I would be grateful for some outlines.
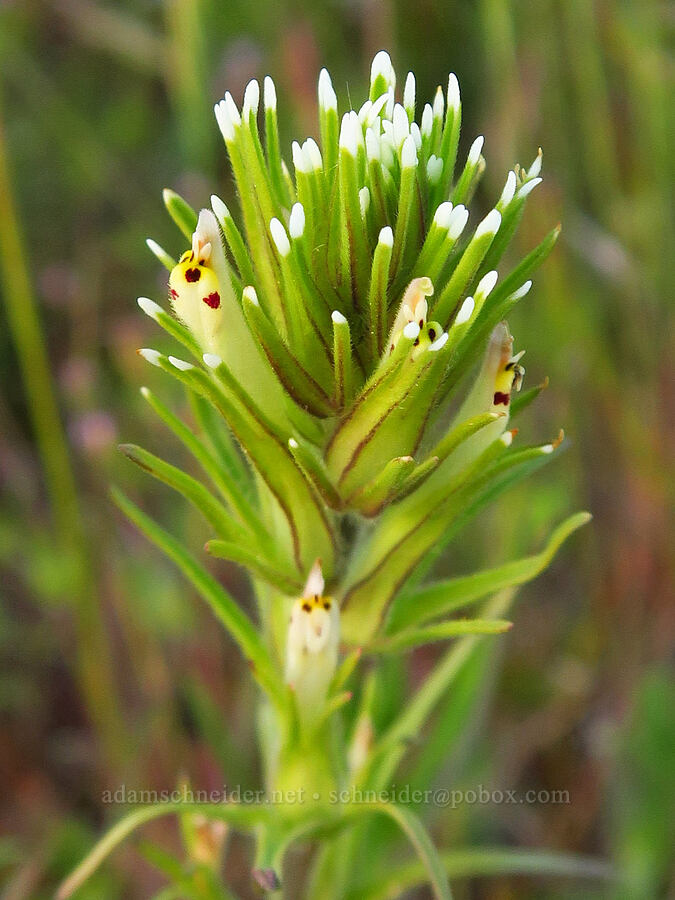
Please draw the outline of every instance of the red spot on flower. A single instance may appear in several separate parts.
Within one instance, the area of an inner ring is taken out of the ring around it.
[[[218,292],[214,292],[203,298],[203,302],[207,304],[210,308],[214,309],[218,309],[220,306],[220,297]]]
[[[510,400],[510,394],[497,391],[494,395],[493,402],[494,405],[498,405],[502,404],[508,407]]]
[[[201,273],[200,268],[194,267],[186,270],[185,275],[186,280],[190,283],[194,283],[198,281],[201,277]]]
[[[170,287],[169,289],[169,293],[170,295],[173,299],[177,299],[179,295],[178,296],[178,292],[174,289]]]

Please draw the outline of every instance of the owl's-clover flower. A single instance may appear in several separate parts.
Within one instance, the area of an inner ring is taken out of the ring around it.
[[[246,566],[256,578],[296,600],[287,636],[288,679],[302,695],[301,658],[289,648],[315,645],[307,624],[325,616],[301,590],[316,559],[321,559],[334,611],[342,607],[342,639],[348,644],[366,644],[384,633],[391,604],[407,594],[469,514],[546,457],[555,444],[517,449],[507,428],[512,411],[534,399],[536,388],[514,404],[524,373],[504,319],[532,287],[531,275],[556,243],[557,228],[509,272],[499,264],[522,216],[528,196],[541,181],[541,150],[529,167],[511,170],[494,206],[470,229],[470,204],[485,168],[483,136],[475,138],[462,165],[457,166],[462,108],[458,82],[453,74],[428,104],[418,105],[414,75],[409,72],[398,100],[396,72],[384,50],[374,58],[366,102],[339,115],[339,101],[326,69],[318,81],[319,143],[311,138],[291,144],[292,168],[284,161],[278,130],[276,89],[268,76],[262,91],[255,80],[248,84],[240,110],[229,92],[214,108],[239,194],[243,228],[217,196],[198,215],[175,193],[165,192],[167,208],[190,242],[177,263],[152,241],[149,246],[168,265],[170,302],[179,323],[146,299],[140,305],[194,354],[194,364],[144,351],[146,358],[173,374],[220,415],[245,457],[244,463],[233,445],[228,451],[228,475],[239,483],[226,489],[227,517],[208,514],[219,533],[208,545],[210,552]],[[459,390],[476,367],[486,346],[483,362],[465,391]],[[213,426],[198,405],[207,434]]]
[[[345,784],[380,791],[394,775],[408,743],[439,701],[480,635],[504,633],[511,588],[533,578],[546,567],[563,541],[590,517],[582,512],[560,524],[540,553],[468,575],[425,581],[435,562],[470,519],[511,485],[551,458],[561,440],[519,448],[513,420],[545,385],[521,392],[524,370],[505,319],[532,288],[531,276],[557,242],[558,227],[511,269],[501,263],[533,190],[541,181],[541,150],[528,168],[513,167],[493,207],[480,216],[470,206],[486,166],[483,136],[473,139],[465,160],[458,163],[462,103],[455,75],[425,105],[418,102],[415,77],[409,72],[401,90],[389,55],[382,50],[373,60],[368,94],[362,105],[343,110],[326,69],[318,78],[319,140],[294,141],[287,164],[279,137],[276,90],[270,77],[248,83],[240,110],[229,92],[214,107],[238,192],[241,219],[215,194],[199,215],[173,191],[164,191],[165,204],[185,240],[178,261],[151,239],[147,245],[169,271],[169,311],[149,298],[139,298],[140,308],[183,347],[190,360],[144,348],[140,356],[174,378],[187,392],[192,423],[186,425],[147,387],[141,394],[196,461],[204,481],[137,446],[123,446],[129,458],[184,497],[208,522],[207,553],[241,566],[250,574],[257,601],[258,621],[236,603],[212,570],[119,493],[120,508],[185,574],[239,646],[262,693],[257,724],[266,787],[283,798],[274,808],[218,803],[217,816],[257,835],[255,879],[265,890],[278,890],[281,859],[290,842],[313,831],[326,842],[309,880],[312,896],[361,895],[364,879],[349,881],[358,857],[347,833],[358,815],[389,814],[410,835],[438,898],[450,897],[441,860],[410,808],[382,802],[342,809],[326,800]],[[377,707],[389,670],[377,663],[380,655],[453,638],[464,643],[443,655],[430,677],[383,726]],[[340,723],[331,717],[353,697],[344,687],[353,674],[363,683]],[[97,850],[65,885],[70,891],[104,855]],[[362,653],[372,657],[367,673],[355,671]],[[285,799],[302,791],[310,808]],[[478,618],[456,618],[473,604]],[[218,865],[219,844],[204,859]]]
[[[296,697],[299,713],[305,724],[312,724],[323,709],[330,685],[336,671],[340,633],[340,621],[339,606],[333,597],[323,595],[325,584],[320,563],[318,560],[311,569],[302,594],[292,605],[286,643],[286,660],[285,677]]]

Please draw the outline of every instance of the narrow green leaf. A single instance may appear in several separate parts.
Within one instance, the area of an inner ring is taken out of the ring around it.
[[[339,510],[343,508],[344,504],[342,498],[331,480],[322,458],[305,442],[290,438],[288,444],[290,451],[296,461],[324,502],[329,508]]]
[[[261,308],[254,290],[247,287],[243,293],[243,308],[246,319],[252,332],[259,342],[271,367],[279,380],[289,394],[301,405],[317,416],[328,416],[334,414],[328,397],[322,388],[304,368],[284,343],[273,324],[269,321]]]
[[[375,789],[383,789],[393,776],[410,743],[420,732],[428,718],[438,703],[446,694],[454,680],[486,636],[476,634],[463,636],[446,651],[429,676],[375,745],[360,781],[365,786]],[[505,614],[510,607],[515,591],[509,588],[491,600],[482,611],[485,617],[499,617]]]
[[[220,411],[278,504],[288,524],[290,549],[300,572],[306,573],[318,557],[322,560],[326,574],[330,574],[334,560],[335,546],[332,527],[323,505],[313,491],[291,455],[287,444],[288,438],[262,411],[219,358],[206,354],[205,359],[214,373],[212,377],[200,368],[166,357],[154,350],[143,350],[143,355],[154,365],[158,366],[195,392],[205,397]]]
[[[172,315],[166,311],[159,305],[149,298],[139,297],[137,302],[142,311],[155,322],[168,334],[184,346],[194,358],[201,359],[201,349],[198,343],[189,330]]]
[[[269,651],[253,623],[230,595],[197,561],[182,545],[179,541],[161,528],[118,490],[113,489],[112,496],[115,503],[149,540],[157,546],[182,572],[206,602],[237,644],[245,658],[250,662],[254,676],[280,709],[285,709],[287,702],[287,696],[278,672],[271,661]]]
[[[351,402],[356,388],[356,382],[352,352],[351,334],[348,321],[337,309],[332,312],[333,334],[333,351],[335,395],[335,406],[339,411]]]
[[[167,188],[163,190],[163,198],[165,206],[171,217],[188,241],[191,241],[193,233],[196,229],[198,216],[195,211],[181,196],[171,189]]]
[[[228,511],[208,490],[204,485],[178,468],[136,445],[130,444],[123,444],[118,447],[130,460],[165,484],[171,487],[192,503],[195,507],[221,536],[234,540],[241,541],[251,540],[252,536],[248,528],[236,522]]]
[[[387,816],[393,820],[405,834],[414,848],[426,874],[436,900],[451,900],[452,896],[445,871],[439,856],[431,840],[419,819],[411,810],[406,807],[389,803],[380,802],[366,803],[359,804],[355,811],[349,813],[350,817],[360,816],[366,813],[375,813]]]
[[[367,517],[375,517],[387,503],[396,496],[416,466],[414,458],[410,456],[392,458],[374,478],[349,497],[348,501],[349,505],[354,507]]]
[[[237,478],[225,475],[222,465],[193,431],[172,412],[147,388],[143,387],[140,392],[162,420],[193,455],[226,501],[237,513],[242,521],[246,524],[260,537],[264,535],[271,541],[256,511],[240,487]]]
[[[501,220],[500,214],[496,210],[492,210],[478,226],[472,238],[463,253],[448,283],[433,306],[433,315],[444,327],[448,326],[453,319],[463,292],[476,273],[495,236],[499,229]]]
[[[548,387],[549,383],[548,377],[546,377],[543,382],[530,389],[521,392],[512,397],[510,407],[510,419],[512,419],[523,411],[538,397],[540,393]]]
[[[368,297],[369,317],[369,338],[371,358],[375,360],[379,359],[384,350],[387,338],[388,314],[388,289],[390,266],[393,247],[393,236],[392,229],[387,226],[381,230],[373,256]]]
[[[254,285],[255,277],[252,262],[240,231],[235,223],[227,206],[215,195],[211,195],[211,202],[212,208],[220,226],[226,243],[244,286]]]
[[[541,850],[524,850],[495,847],[481,847],[440,852],[442,864],[449,878],[461,879],[491,876],[530,875],[541,877],[563,877],[609,881],[616,877],[611,865],[605,861],[577,855]],[[348,900],[394,900],[424,884],[427,876],[425,867],[416,861],[395,867],[368,884],[361,884],[356,891],[348,896]]]
[[[471,575],[459,577],[428,585],[412,593],[398,596],[392,605],[386,631],[392,634],[415,625],[420,625],[440,616],[446,615],[477,601],[490,594],[509,586],[523,584],[535,578],[548,566],[559,549],[567,538],[591,519],[591,514],[580,512],[570,517],[555,529],[544,548],[540,553]]]
[[[274,564],[275,560],[269,561],[249,546],[245,546],[231,541],[212,539],[206,543],[205,548],[212,556],[237,563],[287,595],[296,595],[302,590],[303,584],[302,580],[296,576],[282,571]]]
[[[155,241],[148,237],[145,242],[149,249],[160,263],[170,272],[176,266],[176,260]]]
[[[96,845],[83,861],[61,885],[56,894],[56,900],[67,900],[94,872],[111,853],[130,835],[138,828],[151,821],[162,816],[190,812],[201,814],[208,818],[226,822],[239,830],[249,831],[269,818],[269,810],[263,807],[246,806],[241,804],[211,804],[183,802],[179,801],[143,807],[125,815]]]
[[[422,645],[464,635],[474,634],[479,635],[490,635],[501,634],[509,630],[513,623],[505,620],[463,619],[443,622],[422,628],[397,631],[390,636],[376,639],[366,646],[366,652],[375,653],[384,653],[400,651]]]

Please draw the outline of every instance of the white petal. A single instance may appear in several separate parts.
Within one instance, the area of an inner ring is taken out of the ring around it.
[[[171,364],[177,369],[181,371],[188,371],[195,368],[192,364],[184,360],[177,358],[173,356],[169,356],[168,359]]]
[[[275,217],[271,219],[269,226],[271,234],[277,249],[281,256],[285,257],[290,254],[290,244],[286,230],[278,218]]]
[[[305,213],[303,205],[298,202],[293,205],[289,219],[289,231],[291,239],[298,239],[303,235],[305,227]]]
[[[478,282],[475,294],[485,298],[491,293],[498,279],[498,272],[495,270],[491,270]]]
[[[161,306],[149,298],[145,297],[137,297],[137,302],[142,311],[151,318],[156,319],[158,314],[163,311]]]
[[[473,167],[478,162],[484,142],[484,137],[481,135],[476,138],[472,144],[468,154],[467,163]]]
[[[260,89],[257,80],[252,79],[245,88],[242,110],[243,117],[248,118],[251,113],[255,116],[258,112],[260,96]]]
[[[386,246],[393,247],[393,231],[390,226],[386,226],[381,229],[378,238],[378,243],[382,244]]]
[[[448,81],[447,98],[448,109],[458,110],[460,106],[460,93],[459,84],[456,76],[454,73],[450,73]]]
[[[470,319],[475,307],[475,302],[473,298],[469,296],[464,301],[455,319],[454,324],[459,325],[463,324]]]
[[[497,209],[492,209],[487,215],[479,224],[474,235],[474,239],[478,239],[485,234],[491,233],[495,234],[499,229],[501,222],[501,215]]]
[[[161,354],[157,351],[153,349],[147,348],[143,348],[138,351],[139,355],[143,357],[147,361],[153,365],[158,366],[160,365]]]
[[[277,106],[277,100],[276,89],[273,81],[270,76],[266,76],[264,80],[263,93],[264,105],[266,109],[272,110],[276,110]]]

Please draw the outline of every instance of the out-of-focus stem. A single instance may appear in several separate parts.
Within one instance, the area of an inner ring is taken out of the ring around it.
[[[73,594],[73,611],[76,629],[76,670],[89,714],[106,746],[108,757],[113,764],[121,761],[123,748],[120,740],[124,733],[114,689],[111,660],[97,602],[97,588],[86,539],[71,462],[51,376],[46,347],[28,269],[28,264],[11,188],[8,155],[2,113],[0,104],[0,273],[9,328],[15,347],[27,400],[28,414],[35,433],[50,504],[55,546],[75,562]]]

